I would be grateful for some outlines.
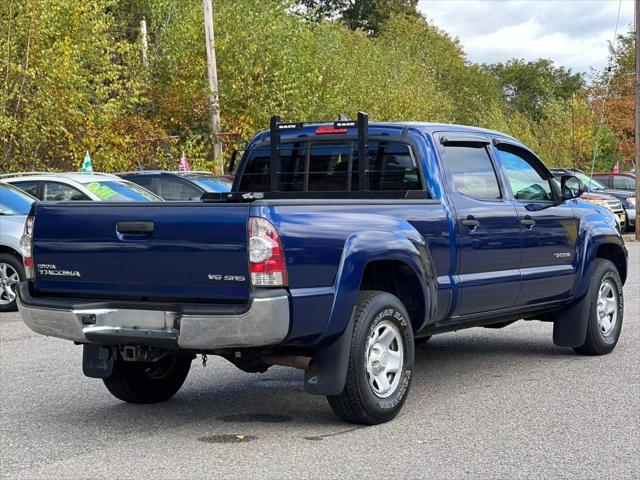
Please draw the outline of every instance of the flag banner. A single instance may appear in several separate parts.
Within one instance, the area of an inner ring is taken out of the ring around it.
[[[81,168],[81,173],[86,174],[92,174],[93,170],[91,158],[89,154],[89,152],[86,152]]]
[[[189,173],[190,171],[190,167],[187,159],[184,153],[183,153],[180,159],[179,168],[179,172],[184,173]]]

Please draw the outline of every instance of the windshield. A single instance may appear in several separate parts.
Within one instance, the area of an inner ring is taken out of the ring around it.
[[[150,201],[162,201],[161,198],[141,187],[131,182],[123,181],[98,181],[85,184],[85,187],[100,198],[100,200],[110,202]]]
[[[32,204],[35,199],[13,186],[0,183],[0,215],[28,215]]]
[[[227,192],[231,190],[232,182],[224,179],[220,179],[212,177],[202,177],[198,178],[190,177],[189,180],[206,191],[209,192]]]
[[[587,187],[589,191],[605,190],[607,188],[594,179],[590,179],[588,175],[578,172],[577,171],[574,175]]]

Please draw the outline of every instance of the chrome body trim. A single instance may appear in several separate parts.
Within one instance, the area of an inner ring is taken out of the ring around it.
[[[19,310],[26,325],[37,333],[83,343],[118,344],[123,343],[157,344],[161,342],[173,342],[176,348],[195,350],[210,350],[222,348],[269,346],[280,343],[288,335],[290,319],[289,300],[287,294],[253,298],[247,311],[240,314],[183,314],[179,312],[155,310],[103,308],[88,309],[52,308],[30,305],[21,297],[20,290],[17,299]]]

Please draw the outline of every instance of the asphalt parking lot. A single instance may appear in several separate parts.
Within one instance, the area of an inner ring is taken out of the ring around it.
[[[224,360],[211,357],[205,369],[195,360],[184,388],[170,401],[160,405],[140,406],[125,404],[110,396],[100,381],[83,377],[81,370],[81,348],[63,340],[41,337],[27,329],[16,314],[0,314],[0,467],[3,478],[267,478],[327,478],[352,477],[391,478],[423,477],[438,478],[639,478],[640,466],[640,243],[629,241],[630,277],[625,287],[625,316],[622,337],[615,352],[605,357],[582,357],[552,344],[550,323],[519,322],[500,330],[476,329],[438,336],[417,350],[416,373],[409,398],[400,416],[392,423],[366,428],[341,423],[333,415],[324,398],[304,394],[301,371],[276,367],[263,374],[245,374]]]

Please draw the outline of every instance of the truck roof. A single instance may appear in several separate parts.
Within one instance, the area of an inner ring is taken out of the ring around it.
[[[455,131],[482,134],[492,136],[498,136],[509,139],[521,145],[520,141],[502,132],[483,128],[457,124],[434,123],[417,121],[405,121],[401,122],[372,122],[368,123],[369,135],[390,134],[400,136],[405,129],[411,128],[415,128],[429,134],[444,130],[449,131]],[[293,130],[289,132],[285,131],[281,132],[282,139],[289,139],[297,137],[305,137],[311,135],[315,135],[315,130],[319,127],[331,125],[331,122],[319,122],[315,123],[306,123],[299,129]],[[249,144],[258,143],[268,140],[269,134],[269,129],[259,132]],[[355,127],[353,130],[355,135],[356,130]]]

